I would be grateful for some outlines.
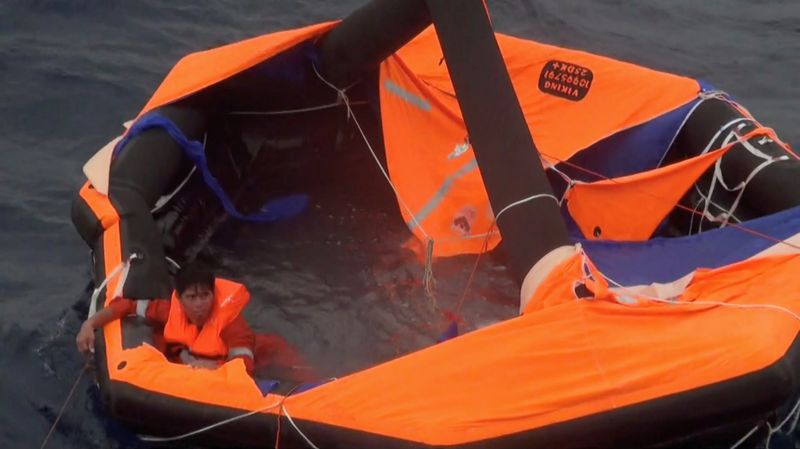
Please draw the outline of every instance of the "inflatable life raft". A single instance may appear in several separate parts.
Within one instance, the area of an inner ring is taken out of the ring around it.
[[[133,316],[100,329],[96,355],[100,388],[108,413],[141,434],[220,445],[303,447],[378,447],[549,448],[749,445],[789,430],[797,421],[800,388],[800,278],[800,193],[791,188],[800,164],[791,149],[731,98],[698,81],[591,54],[492,33],[483,2],[460,0],[377,0],[342,21],[275,33],[186,56],[175,66],[127,130],[86,165],[87,180],[73,206],[73,221],[94,254],[97,309],[118,295],[143,299],[168,296],[170,263],[189,261],[226,216],[268,222],[302,212],[304,198],[287,197],[287,188],[269,174],[275,153],[305,143],[311,129],[332,140],[343,127],[363,134],[393,184],[399,208],[411,231],[435,258],[486,251],[501,245],[521,286],[519,316],[309,389],[264,392],[236,359],[211,372],[171,363],[148,343],[151,330]],[[285,119],[274,111],[297,111]]]

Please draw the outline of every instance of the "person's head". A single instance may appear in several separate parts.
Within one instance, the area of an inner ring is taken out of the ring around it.
[[[199,326],[205,323],[211,313],[214,301],[214,276],[211,270],[199,264],[190,264],[185,266],[177,272],[174,279],[176,294],[190,322]]]

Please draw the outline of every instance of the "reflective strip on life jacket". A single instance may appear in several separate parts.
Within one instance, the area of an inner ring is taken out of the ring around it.
[[[141,317],[146,318],[146,312],[148,307],[150,303],[150,300],[137,300],[136,303],[136,315]]]
[[[250,348],[242,346],[233,347],[229,348],[227,358],[228,360],[241,356],[246,356],[254,360],[254,353]]]
[[[164,338],[167,343],[177,344],[187,347],[193,355],[209,358],[224,358],[228,356],[229,350],[221,338],[221,333],[241,312],[249,300],[249,293],[243,285],[232,281],[221,279],[215,279],[214,300],[212,312],[205,324],[200,329],[190,322],[175,291],[172,295],[169,316],[164,329]]]

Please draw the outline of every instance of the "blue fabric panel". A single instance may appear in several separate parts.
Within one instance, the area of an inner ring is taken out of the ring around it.
[[[280,382],[276,380],[272,379],[254,379],[257,386],[261,392],[263,396],[267,396],[268,394],[272,392],[279,386]]]
[[[733,227],[727,227],[704,232],[698,235],[670,238],[657,238],[643,242],[619,242],[579,240],[592,260],[602,272],[614,280],[625,285],[648,284],[654,282],[669,282],[679,278],[700,267],[715,268],[741,261],[775,244],[776,242]],[[800,231],[800,206],[768,216],[752,220],[743,224],[747,228],[780,240],[785,239]]]
[[[599,173],[609,178],[619,177],[652,169],[656,167],[671,144],[685,118],[699,100],[696,99],[676,109],[647,122],[608,137],[581,151],[571,158],[569,162],[580,167]],[[584,181],[597,181],[597,177],[565,164],[559,164],[558,168],[564,172],[573,179]]]
[[[456,321],[452,321],[441,335],[436,339],[436,343],[440,343],[449,340],[458,336],[459,332],[458,324]]]

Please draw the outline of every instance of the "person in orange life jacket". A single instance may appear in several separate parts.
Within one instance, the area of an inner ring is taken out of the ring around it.
[[[153,322],[164,325],[163,334],[155,333],[153,342],[174,362],[181,362],[196,368],[215,369],[227,360],[241,357],[249,373],[254,369],[255,334],[240,313],[249,299],[249,294],[243,285],[214,277],[211,271],[196,265],[189,265],[175,275],[175,290],[170,300],[136,301],[117,297],[106,307],[85,321],[76,338],[78,350],[84,353],[94,352],[94,331],[107,323],[125,316],[140,313]]]

